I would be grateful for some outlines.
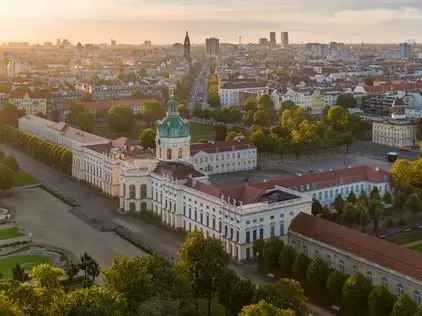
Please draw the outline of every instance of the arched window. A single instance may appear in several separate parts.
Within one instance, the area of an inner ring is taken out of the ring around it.
[[[140,188],[140,193],[141,199],[146,199],[147,197],[147,186],[146,184],[142,184]]]
[[[129,205],[129,211],[131,212],[135,212],[136,210],[136,204],[133,202],[132,201]]]
[[[172,160],[172,153],[171,149],[168,149],[167,152],[167,160]]]
[[[134,186],[133,184],[129,186],[129,198],[131,199],[135,199],[136,197],[136,191],[135,184]]]
[[[182,148],[179,148],[178,151],[178,159],[182,159],[183,157],[183,152]]]
[[[146,202],[142,202],[141,205],[141,212],[145,212],[147,210],[147,206]]]

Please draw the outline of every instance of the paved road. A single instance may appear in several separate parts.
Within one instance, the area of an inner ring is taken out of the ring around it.
[[[63,175],[53,168],[33,159],[25,154],[8,146],[0,145],[0,150],[8,154],[12,154],[18,161],[21,168],[37,178],[40,182],[49,187],[55,188],[65,195],[78,201],[81,206],[75,212],[86,220],[91,222],[95,222],[99,224],[94,226],[102,226],[110,229],[118,225],[125,227],[132,231],[140,239],[153,248],[159,250],[160,253],[168,257],[175,257],[177,254],[177,250],[182,241],[179,235],[173,233],[154,224],[134,218],[121,215],[116,212],[117,207],[117,203],[103,196],[91,187],[72,178]]]
[[[70,207],[41,188],[32,188],[30,189],[17,189],[14,194],[1,200],[2,204],[16,211],[16,220],[17,224],[23,226],[27,232],[32,235],[32,239],[35,243],[44,244],[49,244],[69,251],[75,256],[80,257],[85,252],[89,253],[92,257],[96,259],[101,266],[110,265],[116,256],[141,256],[146,254],[130,243],[122,239],[113,232],[100,232],[84,222],[69,212]]]

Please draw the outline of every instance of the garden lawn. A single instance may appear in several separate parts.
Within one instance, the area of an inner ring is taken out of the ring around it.
[[[11,227],[13,228],[1,229],[0,232],[0,240],[2,240],[19,237],[24,235],[22,232],[21,233],[17,227]]]
[[[17,187],[21,186],[25,186],[34,184],[38,183],[37,179],[36,179],[26,172],[22,170],[20,170],[16,175],[15,179],[14,180],[14,185]]]
[[[192,142],[197,142],[200,140],[215,140],[215,136],[216,136],[214,128],[212,126],[204,125],[196,123],[191,123],[191,132]]]
[[[410,247],[410,249],[417,251],[422,252],[422,243],[415,245]]]
[[[421,240],[422,242],[422,230],[415,230],[417,231],[405,232],[401,233],[388,238],[389,240],[393,242],[401,245],[405,245],[413,242]]]
[[[10,279],[13,275],[12,271],[18,262],[25,270],[29,271],[35,266],[42,263],[51,263],[51,258],[47,256],[35,255],[30,255],[22,256],[16,255],[18,256],[13,256],[7,257],[0,259],[0,272],[2,278]]]

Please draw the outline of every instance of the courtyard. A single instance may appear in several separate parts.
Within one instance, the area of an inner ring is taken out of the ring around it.
[[[15,212],[15,219],[18,226],[24,227],[27,232],[32,238],[33,243],[43,245],[45,244],[54,246],[71,252],[74,256],[79,257],[85,252],[92,256],[102,266],[111,264],[114,257],[119,256],[141,256],[145,253],[130,243],[124,240],[112,232],[102,232],[95,229],[74,215],[70,211],[71,207],[64,203],[39,187],[18,190],[12,195],[1,200],[4,207],[9,208]]]

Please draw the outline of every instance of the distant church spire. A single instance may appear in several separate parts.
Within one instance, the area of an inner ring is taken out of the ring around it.
[[[189,35],[187,30],[184,42],[184,56],[186,60],[190,65],[191,62],[191,45]]]

